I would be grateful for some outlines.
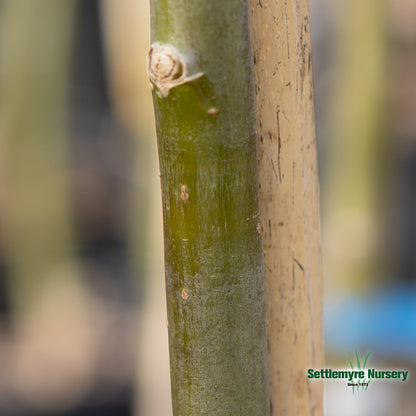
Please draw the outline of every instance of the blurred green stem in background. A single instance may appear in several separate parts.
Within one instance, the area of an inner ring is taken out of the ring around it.
[[[69,213],[68,174],[68,81],[75,12],[77,1],[40,0],[36,1],[10,0],[2,3],[1,30],[0,105],[2,176],[4,187],[4,204],[2,208],[3,224],[2,237],[12,284],[12,300],[17,312],[29,308],[40,294],[47,280],[55,277],[70,262],[72,251],[72,239]]]
[[[370,282],[382,271],[379,259],[379,244],[382,226],[381,222],[383,181],[386,176],[386,148],[385,111],[386,71],[387,65],[385,45],[385,3],[377,0],[357,0],[346,2],[339,2],[339,13],[336,42],[335,65],[337,84],[333,89],[334,93],[331,98],[329,130],[330,138],[327,148],[327,163],[323,183],[323,211],[324,271],[327,287],[337,290],[355,290],[359,288],[368,288]]]
[[[134,268],[137,277],[136,286],[140,301],[146,297],[147,279],[151,265],[149,257],[153,235],[148,232],[150,219],[149,208],[156,192],[152,191],[157,185],[157,194],[159,198],[160,192],[155,165],[157,162],[153,115],[148,77],[146,71],[146,54],[149,43],[149,37],[148,4],[144,1],[114,0],[101,0],[100,7],[102,33],[105,43],[106,74],[111,98],[111,103],[118,120],[134,139],[133,144],[134,156],[132,196],[129,223],[129,248],[131,264]]]

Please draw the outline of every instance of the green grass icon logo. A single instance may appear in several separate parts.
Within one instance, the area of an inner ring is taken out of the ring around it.
[[[360,389],[361,386],[362,390],[367,391],[369,385],[371,381],[369,377],[368,379],[364,378],[365,379],[351,380],[353,381],[352,390],[353,394]],[[364,371],[365,369],[366,364],[371,352],[368,352],[363,362],[363,364],[361,367],[361,362],[358,354],[355,350],[355,355],[357,363],[357,370],[360,371]],[[350,358],[348,358],[348,360],[352,370],[355,370],[352,362]]]

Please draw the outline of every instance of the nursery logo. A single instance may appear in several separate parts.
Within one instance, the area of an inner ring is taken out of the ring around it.
[[[354,366],[350,358],[348,358],[349,363],[354,373],[355,378],[351,379],[353,380],[346,385],[352,387],[352,391],[353,395],[356,391],[358,391],[360,387],[365,391],[367,391],[369,385],[371,380],[370,375],[366,379],[364,370],[368,359],[371,353],[372,352],[368,352],[363,362],[362,369],[361,364],[357,351],[355,351],[356,361],[357,367],[357,371],[354,371]]]
[[[347,379],[347,387],[351,387],[353,395],[360,390],[367,391],[371,381],[374,379],[397,381],[406,381],[409,374],[409,370],[379,370],[372,368],[366,368],[367,362],[371,352],[368,352],[364,359],[361,360],[356,350],[355,352],[355,356],[352,361],[349,357],[348,361],[351,369],[340,370],[328,369],[322,369],[318,370],[312,369],[308,369],[307,376],[310,379]],[[352,363],[355,359],[355,364]]]

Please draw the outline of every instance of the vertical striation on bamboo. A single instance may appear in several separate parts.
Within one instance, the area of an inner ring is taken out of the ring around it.
[[[321,271],[319,225],[319,193],[313,95],[311,46],[308,8],[306,0],[290,0],[277,2],[251,0],[251,10],[258,122],[257,129],[259,160],[260,210],[263,229],[263,243],[265,263],[267,304],[270,402],[271,416],[322,415],[322,384],[307,380],[307,368],[320,368],[324,362],[321,316],[322,280]]]

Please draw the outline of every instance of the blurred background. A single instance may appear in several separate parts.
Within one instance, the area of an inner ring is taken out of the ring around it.
[[[171,415],[163,262],[162,222],[156,143],[151,99],[146,70],[146,56],[149,44],[149,6],[147,0],[32,0],[0,0],[0,416]],[[322,236],[325,287],[324,321],[327,367],[346,367],[357,350],[362,357],[371,351],[367,367],[416,370],[416,3],[412,0],[310,0],[321,190]],[[404,383],[374,383],[367,392],[354,395],[340,382],[325,383],[325,415],[414,415],[416,378]]]

